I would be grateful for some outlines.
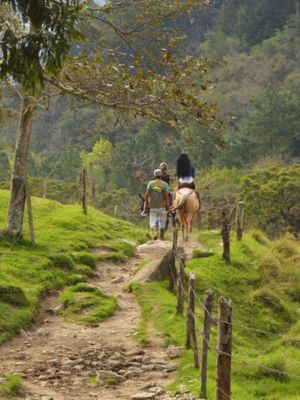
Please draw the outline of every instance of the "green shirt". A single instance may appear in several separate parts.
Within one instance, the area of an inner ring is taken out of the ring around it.
[[[169,191],[168,184],[160,179],[156,179],[149,182],[147,188],[150,192],[150,198],[149,207],[152,208],[163,208],[166,206],[164,193],[168,193]]]

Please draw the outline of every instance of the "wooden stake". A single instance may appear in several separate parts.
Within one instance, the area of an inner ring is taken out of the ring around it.
[[[180,257],[179,267],[177,275],[178,288],[177,295],[177,306],[176,311],[177,309],[177,314],[181,314],[182,315],[184,311],[184,279],[185,263],[184,259]]]
[[[242,240],[243,232],[243,223],[244,215],[243,204],[245,204],[241,201],[240,200],[237,204],[236,217],[236,228],[237,238],[238,240]]]
[[[47,182],[46,178],[43,182],[43,193],[42,197],[45,198],[46,198],[47,194]]]
[[[230,262],[230,217],[229,208],[225,207],[222,212],[222,228],[221,232],[223,241],[223,258],[224,258],[226,262]]]
[[[172,251],[172,255],[170,258],[170,271],[169,286],[169,290],[173,292],[175,292],[177,284],[177,277],[176,262],[177,248],[177,244],[178,230],[175,229],[173,232],[173,238]]]
[[[175,228],[173,232],[173,240],[172,247],[173,253],[177,253],[177,249],[178,235],[178,229]]]
[[[30,191],[28,185],[27,181],[25,184],[25,191],[27,204],[28,218],[30,234],[32,246],[34,246],[36,245],[34,229],[33,218],[32,206],[31,199]]]
[[[219,300],[219,313],[218,336],[218,345],[217,368],[217,385],[216,400],[230,400],[231,378],[231,365],[232,343],[232,309],[231,302],[227,302],[222,296]]]
[[[191,346],[191,342],[192,340],[194,355],[194,367],[198,369],[199,367],[199,359],[198,344],[196,331],[195,314],[195,275],[192,273],[190,273],[189,280],[189,301],[187,311],[187,332],[186,347],[188,350]]]
[[[86,190],[86,169],[82,167],[80,180],[81,186],[81,203],[84,214],[87,215],[87,207]]]
[[[201,369],[201,397],[206,399],[207,383],[207,359],[209,346],[210,332],[211,325],[212,321],[211,317],[213,308],[213,291],[210,289],[206,291],[204,302],[204,314],[203,329],[202,346]]]
[[[94,208],[96,208],[96,187],[94,175],[94,167],[93,163],[90,163],[89,166],[89,172],[91,183],[91,187],[92,203]]]

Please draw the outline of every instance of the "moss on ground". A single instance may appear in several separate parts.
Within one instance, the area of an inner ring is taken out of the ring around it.
[[[60,299],[64,306],[64,309],[62,313],[66,319],[72,322],[88,324],[93,323],[97,323],[102,321],[113,314],[117,306],[117,302],[115,297],[106,295],[98,287],[83,283],[79,283],[74,286],[66,288],[61,295]]]
[[[29,324],[37,314],[41,298],[44,294],[53,289],[58,289],[84,281],[92,274],[95,258],[87,253],[87,249],[103,244],[114,247],[125,239],[129,242],[141,243],[146,240],[146,233],[132,224],[106,215],[99,211],[89,208],[87,217],[83,214],[80,207],[76,205],[63,205],[55,201],[33,198],[32,201],[37,245],[33,248],[29,241],[29,233],[27,221],[25,221],[23,239],[18,241],[5,235],[0,235],[0,286],[11,285],[24,294],[27,300],[27,304],[21,307],[8,301],[0,301],[0,342],[4,341]],[[0,228],[5,228],[9,192],[0,189]],[[104,259],[124,260],[129,252],[128,248],[118,246],[118,252],[113,251]]]
[[[18,375],[15,374],[11,375],[6,375],[0,374],[0,397],[5,399],[12,398],[13,398],[19,394],[22,386],[21,379]]]
[[[221,258],[220,233],[216,231],[198,233],[199,240],[214,254],[204,258],[196,258],[187,262],[187,272],[193,271],[196,275],[197,300],[196,313],[199,343],[201,343],[201,324],[203,317],[201,302],[207,289],[212,288],[215,293],[215,304],[213,313],[217,316],[217,298],[221,295],[231,299],[233,303],[233,353],[232,376],[232,398],[238,400],[264,399],[269,400],[299,400],[300,386],[300,338],[299,307],[300,269],[299,260],[300,250],[295,241],[288,237],[275,242],[268,240],[261,232],[255,231],[245,235],[243,241],[238,243],[232,234],[232,262],[228,265]],[[133,284],[132,289],[141,305],[143,318],[137,334],[141,341],[145,340],[149,341],[149,327],[153,327],[164,333],[166,344],[173,343],[183,347],[185,343],[186,319],[176,315],[176,298],[168,289],[168,282],[152,282],[154,283]],[[186,350],[180,360],[176,381],[170,387],[175,393],[179,384],[184,384],[193,392],[199,395],[199,372],[193,368],[193,353]],[[208,361],[208,400],[215,399],[216,352],[210,351]],[[217,347],[217,329],[214,325],[211,336],[211,346]]]

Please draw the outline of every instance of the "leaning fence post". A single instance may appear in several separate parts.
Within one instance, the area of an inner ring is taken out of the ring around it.
[[[218,345],[217,368],[217,383],[216,400],[230,400],[231,376],[231,368],[232,346],[232,306],[230,301],[226,301],[222,296],[219,300],[219,312],[218,335]]]
[[[244,215],[243,204],[245,204],[241,201],[238,201],[237,205],[236,214],[236,228],[237,238],[238,240],[242,240],[243,232],[243,225]]]
[[[32,246],[34,246],[36,245],[34,229],[33,216],[31,198],[30,192],[27,181],[25,184],[25,192],[27,204],[28,218],[30,234]]]
[[[225,207],[222,212],[222,228],[221,232],[223,241],[223,258],[224,258],[226,262],[230,262],[230,217],[229,208]]]
[[[203,327],[202,346],[201,369],[201,396],[206,399],[207,381],[207,361],[209,345],[210,334],[210,330],[212,322],[213,298],[213,291],[210,289],[206,291],[204,303],[204,316]]]
[[[178,230],[175,229],[173,232],[172,255],[171,253],[169,271],[170,271],[169,288],[172,292],[175,292],[175,290],[177,282],[177,277],[176,262],[177,248]]]
[[[81,188],[81,203],[84,214],[87,215],[87,207],[86,190],[86,169],[82,167],[80,179]]]
[[[193,342],[194,362],[194,367],[199,369],[199,359],[198,346],[196,330],[195,317],[195,275],[192,273],[190,273],[189,280],[189,289],[188,291],[189,299],[187,311],[187,330],[186,347],[188,350],[191,346],[191,341]]]
[[[184,311],[184,280],[185,262],[183,256],[179,256],[179,268],[177,274],[178,289],[177,294],[177,308],[176,306],[177,313],[182,315]]]

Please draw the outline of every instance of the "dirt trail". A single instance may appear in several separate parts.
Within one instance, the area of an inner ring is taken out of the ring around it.
[[[133,295],[122,290],[132,278],[134,269],[141,260],[163,256],[171,247],[171,243],[157,241],[155,244],[151,243],[140,246],[135,257],[124,264],[98,264],[98,277],[89,282],[105,291],[117,297],[119,307],[115,315],[103,322],[94,326],[85,326],[66,322],[62,317],[52,311],[59,305],[57,293],[47,298],[43,304],[37,321],[33,327],[0,347],[0,368],[7,373],[19,372],[22,377],[24,388],[23,398],[33,400],[50,400],[95,399],[99,400],[130,399],[140,392],[146,392],[144,399],[166,399],[162,389],[172,380],[176,364],[175,355],[164,347],[163,338],[157,334],[150,347],[142,348],[133,338],[141,317],[139,307]],[[107,385],[92,383],[96,376]]]

